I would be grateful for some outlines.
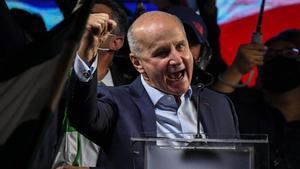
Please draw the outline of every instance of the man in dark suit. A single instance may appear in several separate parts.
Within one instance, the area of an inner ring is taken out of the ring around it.
[[[69,119],[73,126],[100,146],[104,152],[101,156],[103,168],[112,169],[128,169],[133,168],[140,169],[144,167],[143,157],[135,159],[133,165],[133,155],[130,138],[134,136],[144,137],[146,133],[154,133],[155,136],[176,138],[182,133],[196,133],[197,127],[197,118],[199,114],[201,121],[200,129],[203,137],[213,137],[213,135],[234,135],[239,133],[235,112],[229,99],[223,95],[204,88],[190,86],[193,69],[193,60],[183,26],[180,20],[174,16],[163,12],[149,12],[140,16],[130,27],[127,35],[131,52],[130,57],[132,64],[141,75],[129,85],[116,87],[104,87],[98,88],[98,95],[96,90],[97,85],[94,73],[97,60],[96,48],[101,44],[101,38],[107,37],[116,24],[104,14],[99,15],[98,20],[89,26],[84,36],[85,40],[80,46],[74,69],[70,83]],[[141,146],[136,148],[140,154],[144,154]]]

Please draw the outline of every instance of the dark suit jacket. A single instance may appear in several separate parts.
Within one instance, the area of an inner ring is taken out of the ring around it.
[[[156,119],[153,105],[146,91],[143,87],[139,76],[135,81],[129,85],[114,87],[108,87],[98,88],[98,97],[96,90],[96,81],[92,80],[87,83],[80,82],[73,72],[70,85],[71,95],[69,105],[69,119],[75,128],[96,143],[100,145],[104,152],[102,154],[102,162],[103,168],[112,169],[133,169],[133,156],[130,138],[134,136],[144,137],[143,133],[156,133]],[[235,112],[229,99],[225,96],[212,91],[208,89],[205,89],[201,92],[200,103],[195,105],[201,107],[200,117],[205,132],[209,135],[222,134],[238,134],[238,127]],[[134,147],[141,153],[135,162],[135,169],[142,169],[144,165],[142,156],[143,150],[142,144]],[[197,88],[193,88],[193,99],[196,103]]]

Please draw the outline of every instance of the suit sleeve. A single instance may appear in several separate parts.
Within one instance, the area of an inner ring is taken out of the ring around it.
[[[68,106],[68,115],[71,125],[75,127],[79,132],[103,148],[105,146],[110,142],[109,140],[111,132],[113,128],[116,118],[116,112],[113,108],[112,104],[108,100],[104,101],[105,99],[101,101],[97,97],[97,83],[95,78],[94,78],[88,82],[81,82],[77,77],[73,70],[71,77],[69,87]]]

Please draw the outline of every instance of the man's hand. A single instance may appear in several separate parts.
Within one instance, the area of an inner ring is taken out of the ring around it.
[[[265,53],[267,49],[263,44],[244,44],[246,45],[241,45],[238,50],[237,54],[232,64],[226,71],[224,74],[219,76],[219,81],[213,85],[213,88],[217,91],[225,93],[230,93],[234,91],[235,90],[235,86],[239,83],[241,79],[243,74],[245,74],[249,72],[255,67],[263,64],[264,56]]]
[[[109,18],[108,14],[104,13],[98,13],[94,14],[90,14],[89,19],[88,19],[85,32],[81,40],[80,45],[78,52],[81,58],[86,64],[91,65],[94,59],[97,54],[97,50],[99,46],[104,42],[107,37],[107,36],[116,26],[116,22],[110,19]]]
[[[239,47],[237,54],[230,68],[228,68],[237,71],[242,74],[245,74],[251,71],[254,67],[259,66],[263,64],[264,56],[265,53],[267,49],[263,44],[244,44]]]

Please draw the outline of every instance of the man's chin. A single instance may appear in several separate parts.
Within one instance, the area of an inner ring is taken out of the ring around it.
[[[188,91],[189,87],[187,86],[183,86],[185,87],[179,87],[181,88],[176,87],[178,88],[174,88],[170,91],[172,91],[172,95],[180,96]]]

